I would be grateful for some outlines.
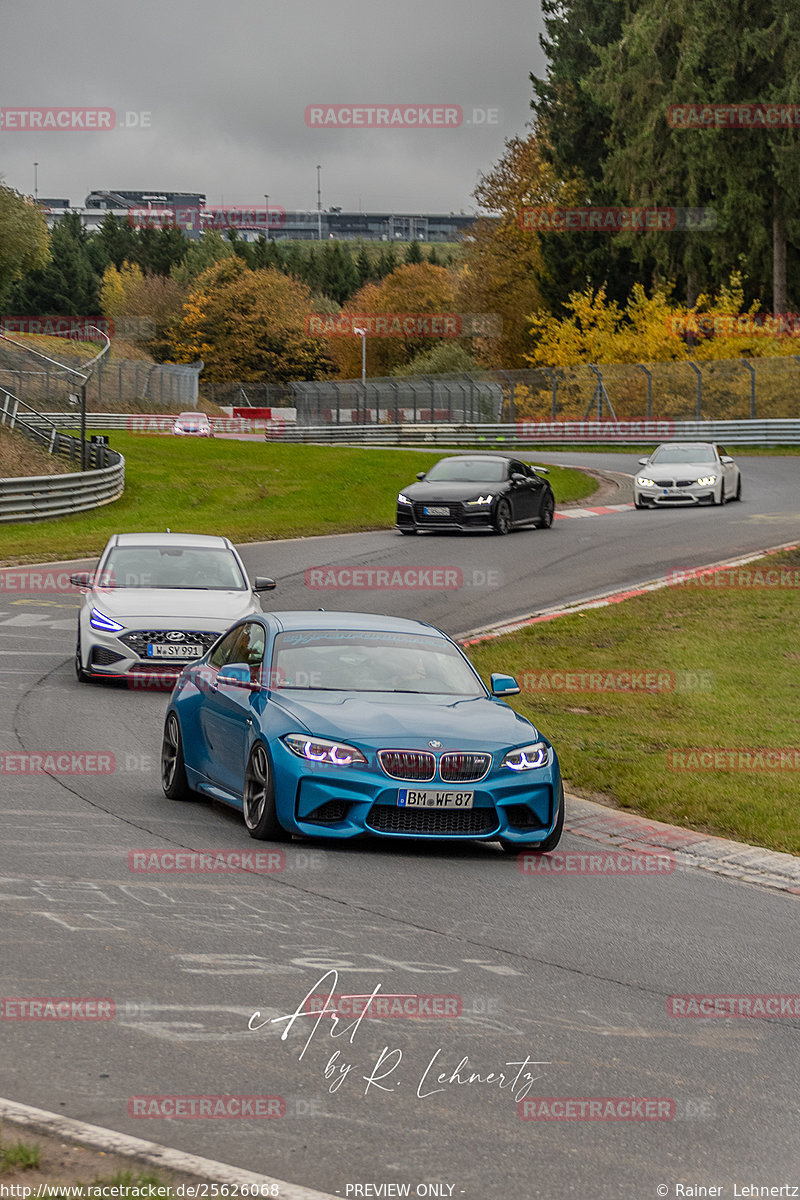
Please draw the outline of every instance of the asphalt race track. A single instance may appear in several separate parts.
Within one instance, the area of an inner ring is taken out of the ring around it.
[[[666,1011],[671,994],[799,994],[797,898],[691,870],[633,877],[526,874],[496,846],[289,843],[281,872],[156,874],[129,869],[129,853],[141,849],[261,851],[275,848],[249,839],[237,814],[208,802],[172,804],[162,797],[157,764],[166,695],[76,684],[72,668],[77,595],[0,595],[0,750],[99,754],[114,768],[99,775],[4,774],[0,810],[0,968],[3,997],[94,997],[114,1000],[113,1020],[35,1021],[0,1021],[3,1096],[341,1196],[358,1184],[441,1185],[428,1194],[481,1199],[582,1196],[610,1200],[675,1195],[675,1184],[712,1186],[798,1184],[797,1098],[800,1016],[753,1019],[677,1019]],[[454,634],[661,575],[800,539],[798,458],[739,457],[745,500],[719,509],[622,513],[557,522],[550,531],[518,531],[507,537],[432,535],[407,538],[388,531],[244,547],[248,569],[279,579],[269,607],[359,609],[423,617]],[[190,1120],[134,1117],[132,1097],[175,1096],[282,1096],[281,1119]],[[308,992],[369,995],[376,988],[396,996],[444,997],[416,1002],[423,1015],[334,1024],[308,1017],[268,1023],[295,1012]],[[312,568],[443,568],[461,572],[459,588],[373,590],[309,586]],[[657,1100],[651,1120],[528,1120],[534,1099],[632,1098]],[[569,453],[538,458],[631,473],[635,456]],[[567,834],[559,850],[590,853],[594,844]]]

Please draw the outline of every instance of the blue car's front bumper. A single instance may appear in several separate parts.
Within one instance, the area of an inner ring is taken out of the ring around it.
[[[437,780],[418,784],[391,779],[370,767],[334,767],[310,763],[292,754],[282,745],[273,748],[277,814],[282,825],[293,832],[309,836],[345,839],[367,834],[389,837],[453,839],[502,839],[527,845],[546,839],[556,820],[561,781],[557,758],[552,750],[548,766],[519,773],[495,765],[480,783],[448,783]],[[399,789],[473,791],[473,807],[460,809],[408,808],[398,804]]]

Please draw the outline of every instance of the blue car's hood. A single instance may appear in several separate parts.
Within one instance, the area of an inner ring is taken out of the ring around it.
[[[484,698],[459,700],[448,697],[370,693],[307,692],[284,689],[272,693],[272,701],[278,703],[298,724],[317,736],[344,740],[375,747],[427,748],[430,740],[440,740],[445,748],[488,750],[519,745],[535,740],[540,736],[531,723],[504,704]]]

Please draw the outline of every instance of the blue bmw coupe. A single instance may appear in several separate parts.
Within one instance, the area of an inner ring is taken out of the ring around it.
[[[292,834],[343,839],[366,834],[386,838],[497,840],[507,851],[549,851],[559,843],[564,822],[564,795],[556,752],[541,732],[501,700],[520,691],[512,676],[493,674],[490,693],[458,646],[439,629],[420,621],[365,614],[312,611],[257,614],[238,622],[197,662],[184,667],[166,713],[161,763],[163,792],[171,800],[188,800],[195,792],[240,809],[251,838],[286,841]]]

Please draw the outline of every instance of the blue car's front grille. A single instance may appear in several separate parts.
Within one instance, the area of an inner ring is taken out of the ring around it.
[[[441,756],[439,767],[440,776],[443,781],[455,783],[477,782],[484,778],[488,771],[491,764],[491,755],[487,753],[446,753]]]
[[[368,827],[379,833],[413,836],[435,835],[473,837],[484,836],[496,831],[498,827],[497,815],[493,808],[478,808],[467,810],[426,810],[387,805],[374,805],[367,816],[366,823]]]
[[[405,750],[379,750],[378,757],[381,767],[388,776],[394,779],[413,782],[423,782],[432,780],[435,774],[436,766],[435,756],[429,752]]]
[[[301,819],[305,822],[316,824],[328,824],[337,823],[345,819],[349,810],[350,806],[347,802],[339,800],[334,800],[326,802]]]
[[[508,822],[513,827],[521,829],[547,829],[551,821],[544,825],[534,810],[522,804],[508,806],[505,811]]]

